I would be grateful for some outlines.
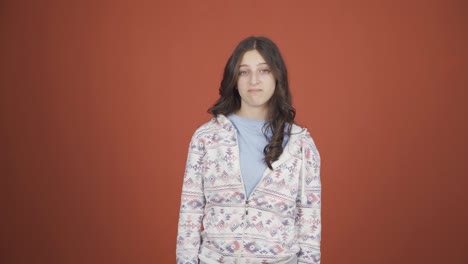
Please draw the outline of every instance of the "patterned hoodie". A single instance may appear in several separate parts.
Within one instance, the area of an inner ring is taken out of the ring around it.
[[[298,263],[320,263],[321,215],[320,155],[309,132],[296,125],[292,126],[292,134],[279,159],[272,163],[273,170],[266,169],[260,181],[247,199],[240,168],[236,128],[224,115],[218,115],[198,128],[191,139],[183,182],[178,229],[176,255],[178,264],[210,263],[256,263],[261,264],[286,263],[298,256]]]

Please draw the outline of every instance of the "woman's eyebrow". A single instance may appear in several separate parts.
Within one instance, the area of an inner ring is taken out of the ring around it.
[[[242,64],[240,65],[239,66],[239,67],[248,66],[250,66],[246,64]],[[265,62],[261,62],[263,63],[258,63],[257,66],[263,64],[268,64]]]

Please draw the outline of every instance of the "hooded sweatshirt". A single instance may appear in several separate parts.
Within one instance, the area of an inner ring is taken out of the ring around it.
[[[176,250],[176,260],[178,264],[195,264],[201,262],[209,264],[222,263],[280,264],[289,262],[297,257],[298,263],[320,263],[321,215],[320,155],[309,132],[294,124],[291,135],[279,159],[272,163],[273,170],[266,168],[259,182],[252,191],[250,196],[246,195],[239,162],[239,149],[236,129],[230,120],[221,114],[198,128],[192,137],[189,148],[182,189]]]

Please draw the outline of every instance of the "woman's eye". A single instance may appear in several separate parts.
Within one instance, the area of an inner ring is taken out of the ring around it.
[[[249,73],[246,71],[241,71],[240,70],[239,75],[246,75]]]
[[[261,68],[260,73],[265,74],[270,72],[270,70],[268,69],[262,69]]]

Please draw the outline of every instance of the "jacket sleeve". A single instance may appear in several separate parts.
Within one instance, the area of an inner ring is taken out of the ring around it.
[[[300,247],[300,251],[298,255],[298,263],[308,263],[319,264],[321,257],[320,245],[321,241],[321,190],[320,167],[320,155],[308,131],[302,142],[302,154],[303,158],[302,167],[300,175],[297,202],[296,228],[298,240]]]
[[[178,225],[178,231],[176,249],[176,264],[194,264],[198,263],[198,256],[201,238],[201,229],[204,212],[205,200],[203,190],[203,176],[205,168],[203,160],[205,152],[203,141],[197,138],[197,133],[195,133],[191,140],[189,147],[188,154],[182,188],[181,201]]]

